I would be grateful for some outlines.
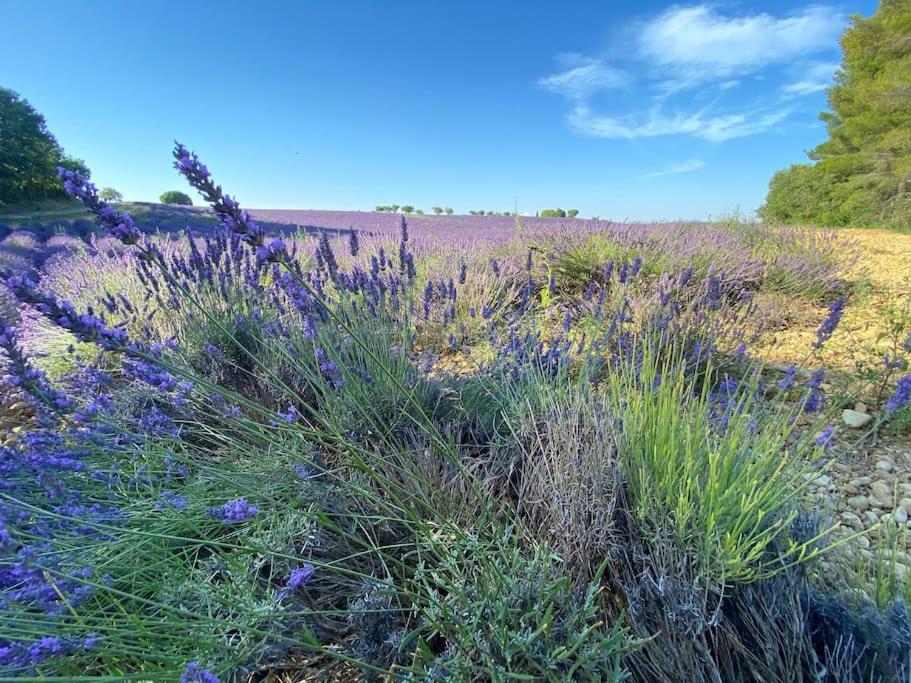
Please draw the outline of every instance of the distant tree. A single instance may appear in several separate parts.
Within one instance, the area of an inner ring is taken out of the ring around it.
[[[123,202],[123,197],[121,193],[112,187],[103,187],[99,193],[99,197],[106,202]]]
[[[65,193],[56,171],[58,165],[88,174],[88,170],[83,162],[67,156],[56,139],[47,129],[44,117],[35,110],[30,103],[14,91],[0,87],[0,204],[64,197]]]
[[[443,208],[438,206],[431,207],[434,214],[438,215],[442,214],[444,210]]]
[[[387,208],[390,212],[395,213],[399,211],[400,206],[396,204],[392,204],[387,207]]]
[[[414,212],[414,207],[411,205],[402,205],[401,209],[403,213],[410,214]]]
[[[376,212],[386,212],[388,208],[388,207],[383,205],[378,205],[374,208]]]
[[[444,210],[447,215],[452,215],[453,213],[453,209],[450,207],[445,207]]]
[[[579,210],[577,209],[570,209],[566,211],[566,217],[569,218],[574,218],[579,214]]]
[[[159,200],[161,203],[168,204],[185,205],[192,206],[193,204],[192,199],[187,194],[180,191],[166,191],[160,195]]]
[[[413,213],[414,213],[417,215],[424,215],[424,211],[421,209],[415,209]]]
[[[795,165],[773,174],[765,204],[758,210],[764,220],[831,225],[888,223],[911,226],[911,83],[909,76],[911,54],[911,0],[882,0],[876,12],[869,19],[854,15],[851,25],[841,37],[843,56],[841,68],[835,75],[835,84],[826,91],[830,110],[819,115],[827,127],[829,139],[807,153],[812,163]]]
[[[540,217],[551,218],[557,217],[562,218],[566,218],[566,212],[562,209],[559,208],[555,209],[545,209],[540,211]]]

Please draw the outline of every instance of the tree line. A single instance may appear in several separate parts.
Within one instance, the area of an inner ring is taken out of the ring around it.
[[[759,211],[763,218],[770,221],[840,226],[885,224],[911,226],[911,0],[882,0],[875,14],[867,19],[855,16],[840,41],[843,51],[843,60],[833,86],[826,91],[830,111],[819,114],[827,129],[828,139],[808,153],[811,163],[795,164],[774,174],[770,182],[766,201]]]

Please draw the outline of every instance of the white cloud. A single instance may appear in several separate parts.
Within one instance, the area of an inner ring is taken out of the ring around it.
[[[798,96],[807,95],[827,89],[833,82],[833,76],[840,65],[836,63],[817,62],[807,66],[803,71],[799,79],[783,86],[782,91],[787,96]]]
[[[705,162],[698,159],[691,159],[662,170],[649,173],[639,176],[642,178],[650,178],[692,172],[700,169],[705,166]]]
[[[789,112],[782,111],[765,114],[751,120],[744,114],[712,115],[702,112],[687,114],[676,113],[669,117],[659,109],[652,110],[647,117],[616,117],[595,115],[585,104],[574,108],[569,117],[570,123],[578,132],[597,137],[629,139],[675,135],[691,135],[710,142],[719,142],[764,132],[784,120]]]
[[[837,65],[812,59],[815,54],[835,49],[837,38],[847,19],[831,7],[811,6],[784,17],[763,13],[732,15],[723,13],[723,5],[700,4],[674,6],[646,22],[628,28],[635,46],[615,61],[574,53],[558,55],[556,72],[536,81],[539,86],[566,98],[572,105],[567,119],[575,131],[596,137],[630,139],[684,134],[714,143],[764,133],[782,122],[791,111],[742,103],[737,110],[724,105],[743,91],[727,94],[742,83],[767,78],[780,80],[767,85],[765,90],[779,88],[779,102],[826,88]],[[629,102],[631,96],[640,96],[639,110],[596,112],[591,108],[597,92],[625,87],[624,98],[613,98],[611,103]],[[790,73],[798,74],[783,85],[778,84]]]
[[[766,13],[734,17],[723,16],[709,4],[673,7],[646,24],[639,37],[639,50],[645,60],[659,67],[677,70],[695,81],[753,72],[768,65],[786,63],[794,59],[833,46],[845,22],[844,16],[828,7],[816,6],[809,7],[791,16],[778,18]]]
[[[557,61],[563,66],[563,70],[539,80],[537,84],[544,88],[572,99],[584,99],[594,92],[603,89],[622,87],[628,83],[628,77],[626,73],[619,69],[614,68],[597,59],[574,53],[558,55]]]

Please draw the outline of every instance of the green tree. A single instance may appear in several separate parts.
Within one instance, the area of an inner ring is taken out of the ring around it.
[[[566,217],[569,218],[574,218],[578,215],[579,211],[578,209],[570,209],[566,211]]]
[[[24,201],[33,201],[66,196],[56,170],[59,165],[88,174],[88,170],[82,161],[67,157],[56,139],[47,129],[45,120],[28,101],[12,90],[0,87],[0,205]]]
[[[442,214],[444,210],[443,208],[438,206],[433,206],[432,209],[433,213],[437,215],[441,215]]]
[[[826,124],[829,138],[807,154],[813,163],[795,165],[774,175],[770,182],[768,196],[759,213],[767,220],[791,223],[811,223],[833,225],[889,223],[911,226],[911,0],[882,0],[876,13],[868,19],[856,16],[842,37],[843,61],[835,83],[828,91],[829,110],[819,116]]]
[[[411,205],[402,205],[401,209],[403,213],[410,214],[414,212],[414,207]]]
[[[563,209],[558,208],[556,209],[545,209],[540,211],[540,217],[551,218],[557,217],[561,218],[565,218],[567,215]]]
[[[388,208],[386,209],[393,213],[397,213],[400,207],[400,206],[396,204],[392,204],[386,207]]]
[[[192,206],[193,204],[192,199],[187,194],[180,191],[166,191],[160,195],[159,200],[161,203],[168,204],[185,205]]]
[[[453,209],[450,207],[445,207],[444,210],[447,215],[452,215],[453,213]]]
[[[103,187],[99,193],[99,197],[106,202],[123,202],[123,197],[121,193],[112,187]]]

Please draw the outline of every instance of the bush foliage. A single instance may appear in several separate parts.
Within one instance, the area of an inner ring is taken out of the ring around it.
[[[775,174],[770,182],[768,195],[760,214],[770,221],[838,226],[888,224],[911,227],[911,87],[911,0],[882,0],[877,12],[868,19],[856,17],[841,39],[844,54],[841,69],[836,75],[836,83],[827,91],[830,111],[820,114],[827,127],[829,138],[810,152],[811,164],[796,164]]]

